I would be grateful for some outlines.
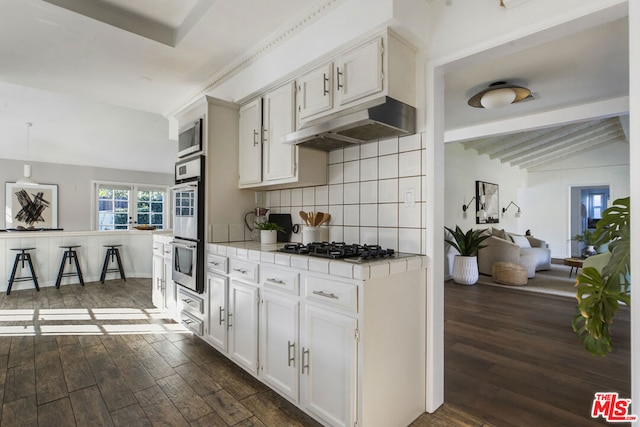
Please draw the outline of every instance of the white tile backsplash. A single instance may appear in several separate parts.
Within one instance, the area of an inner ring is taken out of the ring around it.
[[[378,179],[384,179],[398,177],[398,155],[396,154],[379,157],[378,166]]]
[[[356,182],[360,181],[360,161],[358,160],[346,162],[344,164],[343,178],[345,183]]]
[[[328,212],[332,215],[328,225],[328,240],[333,241],[374,244],[404,252],[424,253],[425,177],[423,135],[418,134],[404,137],[351,146],[329,152],[328,161],[328,185],[269,191],[266,196],[267,207],[274,213],[291,213],[294,223],[300,223],[299,210]],[[406,204],[408,190],[414,196],[410,203]],[[293,241],[300,241],[300,233],[291,237]]]

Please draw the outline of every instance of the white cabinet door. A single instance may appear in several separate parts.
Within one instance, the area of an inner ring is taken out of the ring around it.
[[[299,370],[297,354],[299,349],[298,344],[299,302],[294,298],[282,296],[276,293],[265,290],[262,296],[260,327],[260,375],[264,381],[280,393],[285,395],[295,402],[299,400],[298,392],[299,388]]]
[[[176,285],[172,278],[172,258],[164,258],[164,307],[175,317],[177,317],[177,296]]]
[[[263,144],[263,180],[265,181],[295,177],[295,146],[281,142],[282,136],[294,131],[294,107],[295,99],[294,84],[290,83],[266,94],[263,101],[264,115]]]
[[[336,63],[336,87],[338,91],[338,105],[344,105],[383,90],[383,49],[382,38],[378,38],[363,46],[355,49],[341,56]]]
[[[229,354],[239,365],[252,372],[257,374],[258,342],[258,302],[257,298],[258,294],[258,288],[254,286],[248,285],[231,279],[229,290],[228,317],[228,342]]]
[[[333,62],[322,66],[304,75],[297,80],[298,96],[297,95],[298,113],[298,120],[302,120],[314,115],[327,111],[333,108],[333,95],[334,91],[333,84]]]
[[[161,256],[153,256],[152,273],[153,282],[152,293],[152,302],[154,306],[160,309],[164,309],[164,258]]]
[[[227,308],[228,286],[228,278],[208,271],[207,276],[207,283],[209,299],[208,333],[207,338],[209,342],[220,350],[226,352],[227,350],[227,334],[228,328],[227,323]]]
[[[356,419],[356,401],[357,347],[356,333],[357,319],[314,306],[305,303],[303,334],[301,338],[300,370],[301,374],[302,404],[306,410],[316,415],[332,426],[353,426]]]
[[[262,177],[262,98],[260,98],[240,108],[239,129],[239,184],[241,185],[261,183]]]

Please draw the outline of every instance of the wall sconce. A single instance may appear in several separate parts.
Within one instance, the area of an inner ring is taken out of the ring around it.
[[[463,212],[466,212],[468,208],[475,199],[475,195],[469,202],[469,203],[465,205],[464,202],[462,208]]]
[[[506,209],[505,207],[502,208],[502,212],[503,214],[506,213],[506,212],[511,205],[514,205],[518,209],[515,215],[516,217],[520,217],[522,215],[521,208],[516,204],[512,201],[507,205]]]

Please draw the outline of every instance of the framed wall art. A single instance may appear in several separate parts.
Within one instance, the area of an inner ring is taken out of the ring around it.
[[[46,184],[30,184],[6,183],[6,189],[5,226],[8,229],[50,229],[58,227],[58,186]]]
[[[499,185],[482,181],[476,181],[476,224],[490,224],[499,223],[499,216],[500,212],[499,203]]]

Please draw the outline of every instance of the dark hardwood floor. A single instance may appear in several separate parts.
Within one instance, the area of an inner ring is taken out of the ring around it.
[[[595,391],[615,391],[625,398],[630,398],[630,315],[628,307],[621,307],[613,326],[613,353],[605,357],[593,356],[586,352],[570,327],[575,308],[575,299],[548,295],[528,293],[482,285],[462,286],[449,281],[445,285],[445,401],[457,409],[470,414],[493,426],[586,426],[608,424],[601,418],[594,420],[589,416]]]
[[[118,280],[56,288],[14,291],[10,295],[0,294],[0,385],[0,426],[138,426],[153,425],[178,426],[316,426],[316,422],[232,363],[197,337],[178,331],[179,325],[165,317],[151,305],[151,284],[149,279],[129,279],[126,283]],[[566,298],[529,294],[485,286],[460,286],[447,281],[445,285],[445,391],[446,403],[435,414],[423,414],[411,426],[572,426],[601,425],[588,418],[594,391],[617,391],[624,397],[629,397],[629,337],[628,310],[623,309],[614,326],[616,352],[606,358],[592,357],[584,351],[570,329],[573,301]]]

